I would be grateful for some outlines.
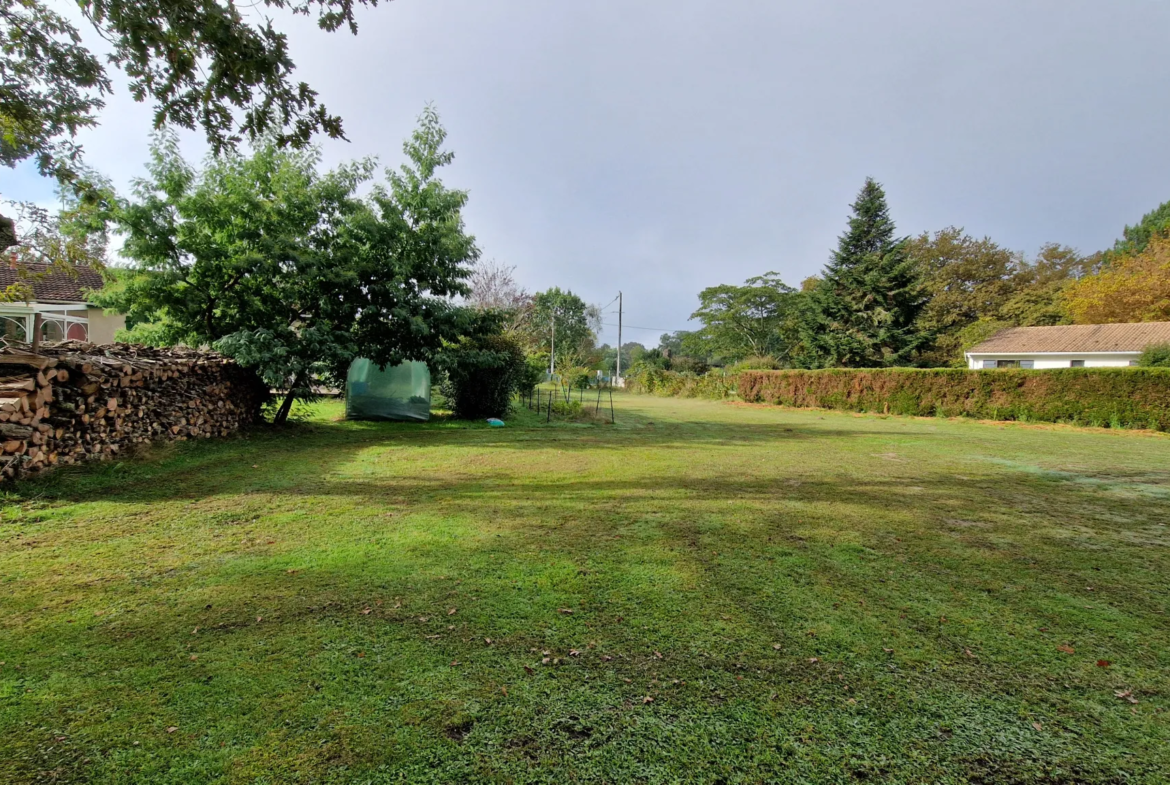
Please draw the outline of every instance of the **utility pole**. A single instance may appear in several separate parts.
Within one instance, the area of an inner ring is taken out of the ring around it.
[[[623,296],[621,291],[619,291],[618,301],[619,303],[619,315],[618,328],[617,353],[616,376],[617,380],[621,378],[621,361],[622,339],[622,312]]]
[[[555,375],[555,307],[551,312],[550,343],[550,377]]]

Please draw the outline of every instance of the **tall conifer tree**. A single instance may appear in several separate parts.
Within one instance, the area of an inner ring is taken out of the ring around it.
[[[869,177],[852,207],[853,215],[821,279],[809,294],[802,332],[807,364],[817,367],[883,367],[909,364],[917,350],[928,342],[929,337],[918,328],[918,318],[927,301],[920,274],[909,254],[906,238],[896,239],[884,192],[879,183]]]

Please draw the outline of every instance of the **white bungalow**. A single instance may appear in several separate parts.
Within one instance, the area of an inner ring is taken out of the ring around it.
[[[1069,325],[1041,327],[1021,327],[1005,329],[965,353],[970,369],[1004,368],[1047,369],[1077,367],[1117,367],[1136,366],[1142,352],[1150,345],[1170,342],[1170,321],[1129,324]]]
[[[27,282],[32,288],[32,296],[28,301],[14,302],[0,302],[0,338],[7,337],[23,342],[31,342],[36,326],[40,324],[40,340],[47,342],[66,340],[77,340],[100,344],[114,343],[116,331],[125,327],[125,316],[106,313],[102,308],[91,305],[87,300],[88,292],[103,288],[103,279],[99,272],[89,268],[79,268],[75,275],[60,273],[48,273],[46,265],[34,264],[27,267],[33,275]],[[0,291],[19,282],[18,271],[11,266],[0,266]]]

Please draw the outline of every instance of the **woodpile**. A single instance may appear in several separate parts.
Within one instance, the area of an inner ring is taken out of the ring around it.
[[[156,440],[180,440],[228,435],[257,421],[268,391],[255,375],[218,353],[181,348],[161,349],[127,344],[97,345],[71,341],[39,347],[35,353],[19,346],[0,349],[0,481],[60,465],[107,459],[139,445]]]

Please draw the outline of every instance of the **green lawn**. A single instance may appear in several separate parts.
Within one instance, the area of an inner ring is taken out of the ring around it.
[[[234,440],[161,449],[151,459],[74,470],[8,491],[0,520],[0,782],[107,783],[625,782],[1150,783],[1170,781],[1170,437],[1145,434],[780,410],[699,401],[617,396],[617,424],[541,424],[524,411],[502,429],[437,421],[426,425],[342,423],[336,404],[323,405],[311,423]]]

